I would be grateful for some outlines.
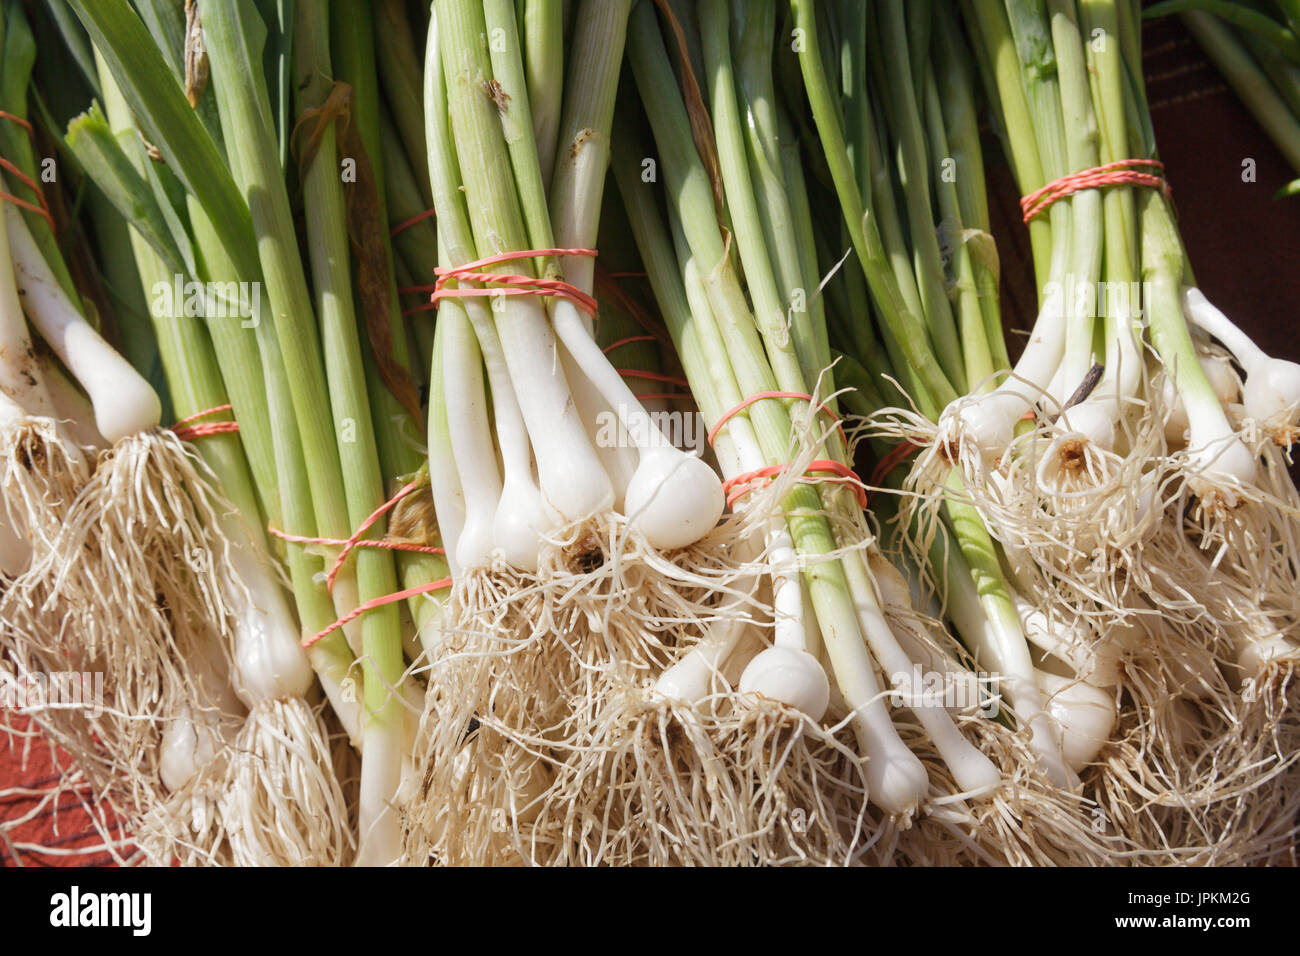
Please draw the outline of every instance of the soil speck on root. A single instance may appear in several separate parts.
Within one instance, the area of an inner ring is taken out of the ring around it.
[[[1070,471],[1078,471],[1086,465],[1086,456],[1083,442],[1076,439],[1064,441],[1060,450],[1060,455],[1063,467]]]
[[[602,567],[605,561],[604,550],[596,539],[589,537],[578,543],[570,559],[571,566],[575,572],[583,574],[593,573]]]

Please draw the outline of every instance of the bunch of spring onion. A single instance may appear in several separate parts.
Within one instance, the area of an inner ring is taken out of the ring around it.
[[[726,588],[718,608],[728,616],[671,649],[663,665],[598,709],[579,746],[562,750],[542,733],[531,742],[546,775],[533,777],[495,748],[499,775],[515,777],[500,839],[485,850],[537,862],[838,862],[893,857],[910,825],[916,860],[943,856],[938,845],[969,843],[977,825],[961,801],[989,798],[1004,780],[1000,767],[961,733],[962,713],[918,695],[892,714],[876,671],[905,676],[926,658],[934,636],[887,617],[886,606],[910,605],[905,583],[874,553],[841,434],[821,417],[836,408],[824,317],[818,296],[811,213],[791,122],[772,91],[776,4],[744,7],[702,1],[662,24],[652,4],[635,7],[627,37],[632,79],[654,137],[654,150],[637,134],[638,110],[630,91],[618,105],[613,164],[622,202],[662,315],[700,409],[715,436],[716,457],[725,476],[761,485],[733,495],[734,531],[749,574]],[[449,839],[500,798],[472,774],[478,755],[465,755],[456,809],[435,832],[434,849],[468,854],[479,848]],[[501,739],[509,734],[496,710],[514,703],[502,693],[481,721]],[[744,283],[730,255],[722,221],[740,254]],[[663,36],[681,36],[675,69]],[[828,467],[831,480],[805,481],[804,471]],[[995,748],[1007,746],[992,723],[984,728]],[[806,833],[791,820],[791,807],[803,808]],[[940,650],[955,674],[962,663]],[[932,798],[957,796],[948,809]]]
[[[1200,46],[1296,173],[1300,174],[1300,39],[1300,7],[1291,0],[1273,0],[1258,4],[1230,3],[1213,0],[1166,0],[1142,10],[1143,18],[1152,19],[1176,13]],[[1300,178],[1279,189],[1278,197],[1300,193]]]
[[[868,10],[852,5],[795,4],[793,25],[802,44],[797,56],[810,114],[808,136],[817,138],[828,163],[827,201],[843,206],[842,222],[819,222],[823,273],[836,269],[827,286],[833,345],[841,352],[846,384],[859,388],[864,406],[880,408],[900,382],[917,408],[933,415],[959,383],[987,378],[1005,357],[997,301],[997,260],[988,231],[981,159],[970,88],[968,52],[952,17],[936,16],[933,31],[918,31],[931,12],[883,2]],[[1000,832],[996,802],[976,811],[975,833],[998,834],[993,851],[1013,860],[1069,858],[1088,831],[1072,795],[1077,771],[1095,755],[1114,716],[1104,697],[1100,709],[1087,692],[1046,690],[1016,611],[1016,594],[999,568],[993,544],[978,514],[961,506],[961,478],[954,472],[943,483],[957,494],[943,505],[947,533],[930,540],[934,527],[908,529],[922,539],[912,555],[899,556],[907,578],[934,577],[955,629],[988,681],[1000,692],[1003,718],[1017,732],[1015,753],[1003,756],[1005,776],[1017,782],[1017,816],[1043,821],[1035,842],[1019,831]],[[897,438],[875,444],[882,461],[899,463]],[[896,511],[887,496],[874,505],[878,519]],[[932,655],[925,661],[940,670],[957,666]],[[908,608],[906,585],[891,603]],[[876,328],[866,318],[874,310]]]
[[[718,521],[724,506],[719,475],[698,456],[668,441],[638,394],[645,370],[625,378],[599,345],[591,305],[596,265],[593,261],[630,3],[582,3],[575,8],[566,46],[561,3],[532,4],[519,25],[513,3],[449,0],[433,5],[425,58],[425,122],[444,294],[438,295],[432,372],[429,453],[434,500],[454,584],[442,642],[430,663],[422,755],[428,766],[421,807],[410,815],[408,851],[412,858],[455,862],[518,859],[553,862],[582,857],[601,789],[582,788],[584,762],[599,751],[590,744],[616,701],[662,672],[680,649],[725,618],[717,604],[748,560]],[[515,278],[480,282],[482,272]],[[542,298],[522,286],[557,293]]]
[[[1294,563],[1289,523],[1295,495],[1275,449],[1237,437],[1255,433],[1227,415],[1212,384],[1232,373],[1189,335],[1181,304],[1194,324],[1205,309],[1194,289],[1179,295],[1185,261],[1164,194],[1157,188],[1085,190],[1065,198],[1029,226],[1044,294],[1036,329],[1011,375],[993,388],[991,355],[1004,354],[999,322],[980,322],[978,266],[965,238],[987,235],[987,218],[969,189],[980,181],[968,96],[944,78],[955,69],[945,16],[929,38],[924,16],[895,21],[894,43],[916,50],[938,40],[930,68],[913,52],[914,84],[896,66],[874,101],[889,130],[873,152],[869,112],[843,125],[869,137],[834,179],[849,224],[859,222],[865,194],[850,179],[856,157],[899,155],[898,184],[871,187],[888,269],[904,278],[914,261],[920,285],[936,260],[926,248],[946,238],[944,271],[932,277],[952,295],[970,395],[945,404],[913,370],[891,327],[889,301],[871,284],[879,327],[893,370],[921,414],[905,416],[914,423],[938,416],[940,428],[880,432],[926,444],[905,488],[940,508],[958,546],[954,555],[925,546],[935,526],[920,519],[913,499],[901,510],[929,558],[954,625],[981,665],[1037,685],[1063,758],[1083,779],[1081,813],[1091,806],[1114,826],[1093,836],[1076,829],[1075,859],[1218,860],[1267,858],[1286,840],[1288,808],[1274,799],[1296,757],[1286,709],[1294,602],[1286,594]],[[1124,81],[1138,61],[1132,6],[1109,3],[975,3],[966,18],[1012,170],[1025,194],[1068,172],[1152,154],[1140,99]],[[1002,640],[990,642],[960,593],[970,571]],[[804,72],[833,173],[839,132],[817,112],[816,75]],[[1125,292],[1142,275],[1141,298],[1087,298],[1100,277]],[[870,330],[840,340],[866,364],[873,362]],[[931,156],[905,156],[924,128],[931,129]],[[907,228],[889,206],[895,189],[908,198]],[[918,293],[935,348],[944,328]],[[897,5],[876,4],[883,39]],[[1199,505],[1200,526],[1183,527],[1188,501]],[[1209,753],[1237,758],[1207,767]],[[930,182],[907,181],[919,170],[930,170]],[[1286,401],[1259,420],[1287,415]],[[1146,336],[1157,360],[1147,369]],[[1147,336],[1134,322],[1144,308]],[[869,234],[858,256],[872,255]]]
[[[23,132],[35,45],[21,7],[4,11],[4,110],[13,117],[3,143],[7,158],[5,191],[19,201],[4,201],[3,266],[6,402],[13,412],[7,421],[5,508],[11,532],[22,545],[18,560],[8,563],[0,617],[6,654],[27,672],[103,672],[106,697],[99,717],[89,722],[66,710],[52,709],[39,720],[81,763],[98,788],[135,811],[149,805],[160,788],[167,720],[187,706],[206,707],[211,703],[201,691],[214,631],[229,625],[239,600],[221,578],[227,543],[219,521],[221,506],[204,472],[172,433],[159,427],[162,404],[153,388],[94,328],[101,315],[74,283],[45,204],[33,143]]]
[[[190,4],[187,17],[172,3],[73,5],[96,53],[103,104],[71,124],[68,147],[130,226],[138,280],[154,301],[154,325],[173,401],[183,418],[232,406],[239,434],[205,434],[195,442],[233,507],[217,521],[231,545],[212,562],[236,605],[212,658],[229,660],[210,675],[226,721],[206,719],[199,694],[170,716],[163,783],[175,799],[148,822],[165,853],[236,862],[389,862],[398,856],[397,795],[409,761],[406,659],[419,653],[415,632],[437,613],[435,586],[443,574],[422,504],[417,400],[401,389],[407,350],[387,233],[375,44],[368,9],[322,2],[298,4],[292,22],[264,21],[250,4]],[[340,791],[338,758],[312,705],[318,680],[340,728],[362,756],[357,806],[349,808]],[[290,201],[301,189],[307,256],[300,256]],[[286,562],[296,615],[281,590],[280,559]],[[385,504],[400,487],[406,490],[387,525]],[[408,604],[392,603],[400,578]],[[361,539],[345,556],[342,541]],[[361,175],[339,176],[348,164]]]

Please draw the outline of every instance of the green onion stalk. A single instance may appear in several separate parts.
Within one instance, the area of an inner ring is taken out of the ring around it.
[[[222,565],[230,577],[226,590],[234,607],[231,640],[234,668],[222,681],[226,657],[209,649],[207,666],[199,670],[214,687],[197,689],[221,702],[218,708],[193,699],[164,727],[159,777],[170,793],[190,789],[202,795],[215,785],[241,796],[218,803],[224,812],[216,835],[228,840],[230,862],[342,862],[349,843],[343,797],[333,773],[326,734],[305,698],[314,683],[311,667],[299,644],[298,624],[282,590],[263,527],[258,501],[240,437],[217,432],[198,439],[199,451],[234,510],[224,510],[219,520],[231,547]],[[171,394],[183,418],[208,423],[228,399],[204,320],[186,312],[186,302],[175,297],[175,276],[184,272],[182,262],[165,262],[136,229],[131,232],[131,245],[142,288],[155,302],[151,311]],[[100,57],[101,83],[107,116],[123,154],[141,171],[147,162],[124,99]],[[258,775],[246,754],[264,751],[267,737],[295,740],[295,746],[269,750],[279,761],[277,775]],[[93,111],[70,126],[69,140],[75,154],[84,140],[105,133]],[[165,852],[198,845],[189,835],[170,842]],[[294,791],[265,784],[279,778],[299,781]],[[261,827],[259,816],[281,819],[280,828]],[[282,846],[265,839],[271,833],[289,836]],[[311,755],[301,765],[295,762],[301,754]]]
[[[753,311],[729,262],[709,194],[710,184],[651,8],[634,11],[630,45],[632,67],[661,158],[677,252],[671,257],[653,252],[667,231],[647,208],[648,187],[635,181],[636,155],[615,162],[623,197],[665,316],[687,304],[687,317],[670,321],[694,394],[714,426],[730,408],[769,391],[828,396],[830,352],[814,261],[811,217],[801,176],[778,145],[789,123],[772,91],[771,66],[775,4],[741,12],[722,1],[699,6],[699,27],[716,147],[729,216]],[[870,536],[851,492],[837,483],[804,484],[793,480],[812,457],[825,457],[849,467],[848,451],[834,428],[823,433],[816,417],[822,398],[762,398],[727,420],[720,432],[731,446],[717,449],[724,473],[732,479],[761,468],[791,466],[780,488],[784,495],[765,522],[775,616],[774,645],[747,663],[738,689],[784,703],[813,721],[821,721],[829,700],[828,668],[846,708],[862,755],[870,800],[888,813],[908,816],[916,811],[929,787],[925,768],[898,736],[874,673],[878,665],[890,676],[912,666],[885,618],[865,555]],[[979,790],[997,783],[997,768],[957,732],[946,712],[923,706],[916,712],[963,789]],[[717,342],[723,369],[693,371],[680,333],[689,323]],[[688,686],[680,672],[695,656],[670,673],[675,684]],[[816,429],[817,439],[800,441],[804,428]],[[882,263],[877,279],[892,273]]]
[[[274,572],[268,567],[261,529],[291,527],[308,537],[313,534],[310,493],[300,455],[289,452],[298,439],[291,423],[277,422],[273,433],[270,408],[289,408],[282,365],[273,351],[270,324],[261,322],[261,275],[250,217],[220,156],[215,111],[186,104],[178,71],[138,36],[144,29],[128,11],[99,7],[93,18],[79,10],[106,62],[105,83],[121,84],[132,114],[153,123],[164,114],[174,119],[145,134],[169,159],[166,175],[203,185],[192,193],[159,190],[155,209],[125,202],[119,208],[153,250],[152,260],[140,246],[140,266],[161,320],[182,304],[172,298],[173,289],[199,283],[200,293],[187,293],[186,307],[197,302],[196,314],[206,317],[206,332],[183,328],[186,358],[214,350],[223,385],[234,407],[254,489],[229,462],[215,469],[236,500],[242,557],[235,565],[246,607],[258,610],[235,622],[236,689],[252,709],[243,734],[300,739],[304,746],[279,754],[288,763],[281,781],[295,780],[307,799],[275,811],[288,791],[266,791],[274,800],[228,805],[246,816],[230,823],[248,848],[244,860],[342,860],[350,842],[324,736],[303,701],[311,682],[296,641],[324,630],[337,616],[327,592],[314,581],[324,563],[295,541],[285,547],[302,625],[281,613],[264,616],[280,604]],[[307,655],[349,736],[360,741],[360,719],[348,688],[353,657],[340,633],[316,642]],[[181,364],[179,348],[172,350],[174,390],[191,396],[193,364]],[[202,397],[186,399],[201,411],[219,410],[221,390],[206,376]],[[258,750],[246,744],[231,764],[228,773],[256,781],[250,755]],[[131,127],[126,106],[109,99],[124,140]],[[298,827],[268,828],[261,821],[266,814],[292,819],[299,812]],[[277,854],[258,842],[277,835],[298,841]],[[178,203],[193,232],[167,231],[181,222],[171,204]],[[125,61],[113,51],[130,46],[137,52]],[[173,340],[177,331],[159,321],[159,331]],[[331,825],[322,827],[316,815],[325,815]],[[89,131],[73,127],[85,141]]]
[[[993,671],[1016,716],[1028,728],[1032,749],[1049,780],[1066,789],[1078,782],[1063,758],[1061,732],[1049,715],[1035,678],[1027,640],[1015,613],[1012,590],[1001,569],[980,515],[961,511],[969,485],[951,465],[936,465],[945,475],[937,494],[930,492],[930,499],[944,504],[984,613],[982,631],[990,635],[993,653],[980,662]],[[799,56],[807,98],[860,263],[871,262],[874,222],[897,220],[887,209],[893,193],[888,172],[855,171],[853,161],[863,164],[873,161],[873,151],[863,147],[851,155],[843,148],[847,138],[857,142],[874,138],[876,133],[861,130],[866,110],[844,115],[834,102],[822,57],[816,5],[802,2],[794,4],[794,23],[804,32]],[[963,370],[988,373],[995,349],[988,344],[988,329],[1001,324],[985,321],[979,302],[958,300],[961,332],[959,354]],[[905,328],[909,318],[899,310],[904,301],[925,301],[918,293],[879,295],[884,283],[870,284],[876,311],[894,368],[903,371],[911,361],[894,329]],[[908,152],[920,155],[926,150],[920,114],[900,101],[879,133],[883,136],[900,125],[918,127],[911,132],[893,131],[898,141],[914,140]],[[918,375],[910,376],[908,396],[921,411],[942,409],[955,399],[955,389],[942,378],[939,394]],[[978,144],[969,137],[970,124],[951,128],[961,140],[968,165],[979,165]],[[923,232],[920,245],[932,240],[935,228],[933,211],[918,210],[911,228]],[[957,195],[940,189],[940,202],[947,215],[963,214]],[[864,193],[857,186],[861,179],[877,181],[871,195],[875,216],[863,212]],[[921,323],[911,335],[912,348],[928,350],[930,338],[920,336]],[[967,199],[965,206],[977,221],[981,212]],[[895,269],[896,283],[909,281],[907,273]],[[907,241],[897,236],[883,239],[886,246]],[[936,43],[953,42],[941,29]],[[968,167],[957,167],[957,181],[967,174]],[[935,136],[928,146],[932,149],[943,141]],[[965,277],[978,295],[970,271]],[[928,71],[924,63],[919,70],[923,81]],[[941,117],[932,118],[932,127],[942,122]],[[902,78],[913,74],[904,66]],[[863,77],[865,65],[856,68]]]
[[[310,529],[292,525],[285,514],[287,534],[334,540],[347,540],[384,499],[367,399],[356,365],[355,321],[335,313],[315,316],[275,149],[259,58],[265,30],[251,13],[218,5],[201,6],[204,34],[226,140],[244,145],[229,153],[233,176],[249,206],[273,328],[262,357],[268,377],[285,379],[298,439],[296,451],[306,472],[306,495],[314,520]],[[398,828],[394,804],[400,780],[404,730],[401,688],[403,667],[399,614],[392,604],[381,604],[360,615],[357,648],[364,690],[359,860],[384,863],[397,857]],[[332,580],[335,614],[348,616],[361,604],[381,599],[398,590],[392,556],[380,549],[356,548]],[[338,186],[334,165],[306,170],[309,220],[320,214],[324,230],[341,230],[342,197],[325,191]],[[337,264],[348,260],[321,247],[330,237],[316,233],[311,249],[317,285],[339,280]],[[278,461],[283,491],[286,464],[296,472],[298,461]],[[346,310],[347,304],[323,294],[322,304]],[[371,525],[366,535],[383,537],[383,519]],[[328,149],[329,137],[322,137],[321,149]],[[333,558],[338,548],[325,546]]]
[[[308,242],[327,385],[347,506],[348,527],[359,528],[388,498],[359,336],[351,277],[345,190],[338,174],[339,160],[330,123],[316,133],[316,156],[302,159]],[[399,787],[405,750],[404,673],[398,606],[385,604],[368,611],[362,618],[362,662],[367,715],[363,748],[359,862],[373,864],[393,861],[398,853],[395,799]],[[301,121],[324,106],[331,91],[329,7],[324,1],[298,5],[295,108]],[[398,591],[397,567],[391,551],[361,547],[356,555],[357,596],[361,603],[385,597]],[[387,520],[380,518],[366,534],[373,540],[385,537]]]
[[[415,169],[427,169],[419,152],[416,162],[384,138],[376,69],[377,49],[372,37],[366,5],[353,3],[333,4],[332,48],[338,61],[338,78],[351,85],[355,99],[352,119],[375,176],[375,228],[381,239],[385,268],[378,274],[357,272],[357,312],[373,346],[362,351],[378,451],[387,495],[395,495],[402,487],[415,487],[394,509],[388,532],[393,540],[421,546],[427,550],[396,550],[397,569],[403,591],[415,592],[404,604],[420,646],[429,646],[442,613],[443,592],[427,588],[448,576],[445,558],[426,549],[438,543],[433,523],[419,400],[415,392],[416,375],[429,361],[432,334],[425,321],[424,335],[406,335],[398,293],[396,248],[390,234],[390,210],[396,194],[405,189],[408,205],[414,197],[411,182]],[[430,270],[436,261],[436,232],[431,222],[423,219],[398,236],[417,248],[422,270]],[[403,398],[381,371],[375,353],[384,347],[372,328],[387,323],[389,346],[386,367],[407,386]],[[415,687],[408,681],[406,688],[412,726],[419,704]],[[423,211],[428,210],[427,187],[417,184]],[[419,78],[413,96],[419,109]],[[424,129],[422,116],[419,122],[422,150]],[[363,294],[362,282],[376,286]]]
[[[94,472],[66,511],[51,509],[59,518],[58,531],[6,595],[20,609],[11,619],[41,640],[71,632],[77,639],[64,649],[74,658],[102,662],[110,701],[106,718],[94,729],[82,724],[76,752],[93,756],[95,737],[121,762],[110,788],[124,793],[128,807],[157,792],[160,722],[133,719],[134,715],[168,718],[180,708],[205,669],[201,656],[212,653],[207,627],[220,631],[231,624],[233,609],[222,568],[230,544],[219,518],[222,508],[204,473],[172,432],[160,429],[161,403],[156,391],[95,330],[75,289],[69,294],[57,245],[50,252],[10,203],[5,205],[6,273],[16,280],[17,297],[42,339],[85,393],[95,430],[105,444]],[[23,354],[35,371],[36,356],[29,346]],[[9,9],[6,23],[11,31],[17,21]],[[27,384],[40,383],[32,370]],[[57,452],[46,457],[57,465]]]

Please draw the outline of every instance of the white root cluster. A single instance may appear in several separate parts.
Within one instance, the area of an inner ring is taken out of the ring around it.
[[[159,429],[159,401],[148,384],[98,336],[62,289],[13,205],[6,204],[0,234],[0,331],[6,346],[0,376],[0,650],[20,675],[95,674],[103,696],[75,709],[51,703],[32,709],[33,722],[71,757],[73,772],[122,818],[148,860],[155,862],[341,863],[352,856],[346,811],[324,729],[304,697],[313,681],[277,576],[231,507],[220,498],[203,463],[172,432]],[[34,350],[26,325],[28,319],[85,391],[87,399]]]
[[[1078,831],[1077,852],[1060,860],[1155,864],[1282,862],[1292,857],[1296,826],[1294,787],[1300,755],[1294,672],[1300,660],[1297,532],[1300,527],[1300,500],[1287,470],[1300,400],[1291,364],[1266,357],[1194,288],[1183,294],[1187,321],[1217,341],[1194,340],[1210,393],[1184,393],[1172,372],[1152,360],[1116,416],[1105,418],[1094,401],[1065,409],[1060,382],[1014,380],[992,395],[964,397],[934,426],[912,412],[889,410],[870,423],[873,435],[925,445],[906,481],[901,521],[932,529],[950,492],[943,479],[955,466],[997,546],[1047,708],[1062,733],[1062,752],[1081,780],[1073,819],[1096,823]],[[1204,416],[1191,406],[1213,399],[1229,430],[1208,436]],[[1009,417],[1033,406],[1037,413],[1015,430]],[[960,625],[950,592],[948,612],[965,638],[979,629]],[[910,544],[913,559],[923,562],[925,539]]]
[[[501,566],[457,581],[427,672],[428,696],[417,747],[416,788],[405,805],[406,862],[448,864],[836,864],[1015,858],[987,836],[986,818],[1009,804],[1057,822],[1040,827],[1041,850],[1017,849],[1023,859],[1071,859],[1070,834],[1087,830],[1084,801],[1054,789],[1023,754],[1023,741],[979,713],[986,700],[949,701],[907,697],[891,708],[891,672],[875,698],[905,753],[921,767],[920,793],[890,810],[887,745],[861,733],[862,716],[828,678],[835,670],[816,642],[823,687],[804,711],[788,702],[792,687],[804,687],[799,664],[774,677],[781,700],[749,684],[773,654],[795,649],[772,599],[779,549],[764,520],[798,478],[797,466],[752,498],[752,505],[690,550],[664,555],[618,521],[604,531],[579,523],[547,544],[536,575]],[[957,679],[974,676],[938,623],[918,614],[903,582],[859,529],[855,542],[823,560],[861,558],[877,584],[882,627],[897,647],[887,671],[947,667]],[[808,606],[798,628],[818,629]]]

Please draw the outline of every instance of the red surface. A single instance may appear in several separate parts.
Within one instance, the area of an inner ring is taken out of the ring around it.
[[[103,834],[93,826],[84,795],[68,789],[54,798],[53,791],[59,778],[52,761],[50,749],[40,737],[22,735],[26,722],[23,717],[12,717],[13,734],[0,734],[0,866],[18,865],[53,866],[101,866],[113,864],[115,857],[103,848],[106,840],[118,840],[120,826],[111,818],[102,821]],[[15,823],[30,814],[31,818],[22,823]],[[39,852],[33,847],[39,847],[51,852]]]

